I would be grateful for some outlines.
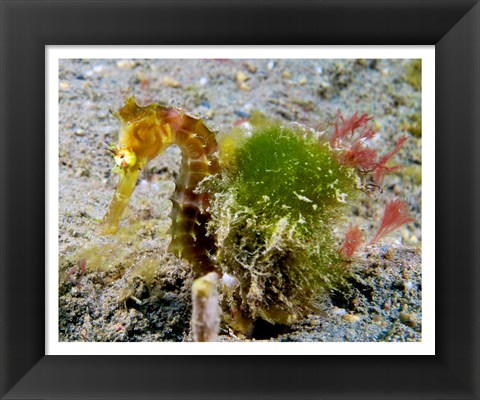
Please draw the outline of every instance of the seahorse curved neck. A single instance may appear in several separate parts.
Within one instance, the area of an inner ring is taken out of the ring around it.
[[[189,262],[196,276],[200,276],[215,269],[211,256],[215,250],[215,243],[213,237],[207,235],[206,226],[210,218],[208,210],[209,201],[207,193],[197,192],[198,184],[206,177],[219,172],[219,165],[217,155],[217,141],[213,131],[206,127],[202,120],[189,115],[179,109],[152,104],[145,107],[139,107],[131,97],[116,115],[122,122],[119,143],[110,149],[114,155],[120,176],[120,180],[109,208],[100,226],[100,233],[115,233],[118,229],[121,217],[131,195],[140,172],[147,163],[171,145],[177,145],[182,153],[182,162],[176,181],[176,188],[171,198],[172,204],[172,211],[170,215],[172,222],[170,231],[172,239],[168,250]]]

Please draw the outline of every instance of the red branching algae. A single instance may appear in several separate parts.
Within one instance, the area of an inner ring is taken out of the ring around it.
[[[381,224],[374,238],[370,242],[369,244],[372,244],[376,242],[386,235],[403,225],[414,221],[409,212],[407,204],[401,200],[397,199],[387,203],[382,220]]]
[[[401,137],[392,151],[377,160],[377,152],[366,144],[371,139],[377,134],[370,124],[370,120],[374,119],[366,114],[359,115],[357,112],[347,119],[338,111],[337,116],[338,120],[335,124],[334,131],[330,139],[330,144],[333,149],[339,150],[338,158],[340,163],[352,167],[361,172],[371,172],[375,183],[378,186],[382,184],[386,173],[399,169],[400,165],[388,167],[386,165],[394,155],[398,153],[407,138],[406,136]]]
[[[340,251],[342,254],[348,258],[352,258],[354,254],[363,242],[363,235],[361,229],[357,226],[350,226],[346,233],[344,242],[342,247]]]
[[[358,142],[362,140],[373,138],[375,136],[375,132],[368,124],[373,118],[366,114],[358,115],[358,113],[353,114],[348,120],[344,118],[340,111],[338,111],[337,116],[341,123],[336,122],[334,132],[330,140],[331,148],[338,148],[342,141]],[[353,137],[355,134],[357,129],[361,129],[357,139],[353,141]]]
[[[402,136],[398,141],[394,149],[389,153],[381,157],[377,165],[373,171],[373,177],[376,184],[379,185],[383,183],[384,176],[386,172],[391,172],[399,169],[402,165],[397,165],[390,167],[385,166],[391,158],[400,150],[403,144],[407,140],[407,136]]]

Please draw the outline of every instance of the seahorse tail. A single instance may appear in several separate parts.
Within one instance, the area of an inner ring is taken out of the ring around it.
[[[185,197],[189,197],[184,191],[181,195],[176,191],[171,198],[172,204],[172,211],[170,215],[172,223],[170,230],[172,238],[168,250],[180,258],[184,259],[191,264],[195,277],[201,276],[216,269],[212,259],[212,255],[215,249],[215,242],[213,238],[207,234],[206,228],[211,216],[206,212],[202,212],[203,208],[199,204],[203,197],[190,193],[196,197],[201,197],[198,199],[191,198],[186,201]],[[180,198],[183,198],[183,202],[180,202]]]

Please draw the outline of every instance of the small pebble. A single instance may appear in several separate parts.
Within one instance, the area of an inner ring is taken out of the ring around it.
[[[87,169],[80,167],[75,170],[75,176],[78,177],[89,177],[90,175],[90,171]]]
[[[356,62],[357,65],[364,67],[368,67],[368,61],[365,59],[357,59]]]
[[[93,72],[98,73],[102,72],[104,68],[104,66],[100,64],[98,64],[93,67]]]
[[[235,276],[224,273],[222,279],[225,284],[229,287],[231,288],[237,286],[239,283],[238,279]]]
[[[168,76],[164,77],[163,81],[162,81],[164,85],[169,87],[176,88],[180,87],[181,85],[179,81],[172,77]]]
[[[250,78],[247,75],[240,71],[236,73],[235,78],[238,83],[241,83],[246,81]]]
[[[251,111],[254,107],[254,104],[253,104],[249,102],[248,102],[244,104],[242,108],[247,112]]]
[[[65,82],[60,82],[59,86],[61,90],[65,90],[69,89],[69,83]]]
[[[411,236],[410,236],[408,240],[410,243],[411,244],[415,244],[419,243],[419,240],[417,236],[413,235]]]
[[[347,314],[347,311],[344,309],[336,307],[334,307],[333,311],[332,309],[332,314],[335,315],[340,315],[342,316]]]
[[[391,307],[392,303],[391,299],[387,299],[383,305],[383,308],[387,310],[389,310]]]
[[[255,73],[257,69],[253,64],[249,62],[245,62],[245,66],[249,72],[254,73]]]
[[[352,314],[345,314],[341,317],[346,321],[351,323],[356,322],[360,320],[360,317],[358,315]]]
[[[201,77],[199,80],[199,84],[202,86],[206,85],[208,82],[208,78],[206,77]]]
[[[414,315],[406,312],[400,312],[400,321],[406,325],[413,328],[415,327],[417,323],[416,318]]]
[[[129,70],[134,68],[135,66],[135,62],[132,60],[121,60],[117,62],[117,67],[123,69]]]
[[[376,314],[372,316],[372,319],[376,324],[381,325],[382,323],[382,319],[380,315]]]
[[[148,80],[148,76],[145,72],[141,71],[139,71],[136,75],[136,79],[140,82],[146,81]]]
[[[394,256],[395,252],[393,248],[391,246],[384,254],[384,258],[388,260],[392,260]]]
[[[395,184],[393,188],[393,192],[398,196],[401,195],[402,191],[402,189],[399,185]]]

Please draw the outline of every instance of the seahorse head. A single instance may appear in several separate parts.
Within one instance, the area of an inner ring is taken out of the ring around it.
[[[116,113],[112,113],[121,121],[119,140],[116,146],[110,149],[114,155],[116,163],[119,168],[128,168],[132,167],[138,162],[145,163],[155,157],[170,144],[170,139],[166,133],[157,115],[157,111],[160,106],[156,104],[151,104],[145,107],[137,105],[133,96],[126,99],[124,106]]]

